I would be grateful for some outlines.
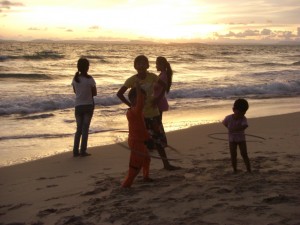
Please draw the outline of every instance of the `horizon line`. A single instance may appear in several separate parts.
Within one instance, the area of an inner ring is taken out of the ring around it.
[[[291,44],[295,45],[300,44],[300,39],[298,40],[289,40],[273,41],[251,40],[228,40],[210,41],[206,42],[186,41],[162,41],[140,40],[136,39],[130,40],[98,40],[76,39],[57,40],[51,39],[38,39],[24,40],[8,39],[4,39],[0,38],[0,42],[38,42],[43,43],[41,42],[47,43],[45,42],[68,43],[104,43],[125,44],[139,44],[137,43],[144,44],[195,44],[200,45],[221,44],[231,44],[248,45],[246,44],[253,45],[280,45]]]

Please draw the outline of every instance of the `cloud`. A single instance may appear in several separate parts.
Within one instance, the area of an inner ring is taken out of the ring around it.
[[[45,31],[48,29],[46,28],[39,28],[35,27],[31,27],[29,28],[28,29],[28,30],[33,31]]]
[[[267,28],[263,29],[260,33],[262,35],[267,35],[267,36],[272,34],[272,31],[269,29],[265,29]]]
[[[56,29],[63,30],[65,32],[73,32],[75,31],[71,28],[65,27],[56,27]]]
[[[89,30],[99,30],[101,28],[98,26],[93,26],[89,27]]]
[[[295,34],[291,31],[273,30],[266,28],[259,30],[256,29],[252,30],[248,29],[244,31],[240,32],[229,31],[227,34],[224,34],[214,33],[214,36],[221,39],[225,38],[236,39],[246,39],[253,38],[257,40],[261,39],[272,39],[276,40],[280,39],[285,40],[292,40],[300,36],[300,27],[298,27],[297,34]]]
[[[229,0],[225,1],[219,0],[203,0],[200,4],[206,4],[211,8],[210,18],[211,18],[210,22],[224,23],[226,24],[231,22],[238,23],[242,23],[247,24],[249,20],[257,23],[255,24],[261,23],[284,24],[300,24],[300,0],[257,0],[247,1]]]
[[[236,32],[236,33],[232,31],[230,31],[226,34],[224,35],[220,35],[217,33],[214,34],[218,37],[220,37],[235,38],[239,38],[254,37],[259,35],[260,34],[259,30],[246,30],[242,32]]]
[[[13,2],[5,0],[4,1],[0,1],[0,13],[7,12],[9,12],[10,11],[12,7],[20,7],[24,6],[24,4],[20,2]]]
[[[298,36],[294,34],[290,31],[276,31],[276,36],[282,39],[286,39],[287,40],[291,39],[295,37],[296,37]]]
[[[74,32],[74,30],[70,28],[64,27],[57,27],[57,29],[62,30],[65,32]]]

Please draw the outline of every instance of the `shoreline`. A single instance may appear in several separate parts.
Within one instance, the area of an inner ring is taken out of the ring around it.
[[[35,138],[16,139],[12,140],[2,141],[0,146],[1,150],[0,168],[20,164],[37,160],[62,153],[67,153],[72,150],[73,134],[63,135],[56,134],[49,130],[45,137]],[[217,100],[206,105],[193,105],[189,107],[176,108],[176,104],[182,103],[171,103],[171,107],[170,111],[165,112],[163,116],[163,121],[166,133],[200,125],[216,123],[221,122],[225,115],[232,113],[232,100]],[[90,131],[88,148],[110,145],[127,139],[127,123],[125,114],[110,117],[105,114],[100,106],[95,112]],[[250,108],[245,116],[249,119],[253,118],[291,113],[299,111],[300,107],[300,97],[293,97],[295,98],[263,99],[249,100]],[[68,132],[74,132],[75,127],[75,122],[71,123],[70,121],[74,121],[70,114],[73,110],[67,110],[66,112],[62,111],[53,112],[54,116],[47,118],[43,123],[51,124],[55,123],[60,131],[65,130]],[[40,127],[38,132],[44,132]],[[57,137],[52,139],[53,134]],[[67,118],[71,118],[62,123]],[[125,113],[126,108],[122,109]],[[112,126],[108,127],[107,123]]]
[[[300,112],[282,115],[254,118],[249,118],[249,127],[246,133],[264,137],[264,142],[248,142],[248,152],[253,171],[252,175],[245,172],[245,167],[238,153],[238,174],[233,174],[230,163],[228,145],[227,141],[220,141],[209,138],[208,134],[227,131],[220,123],[200,125],[167,133],[168,141],[176,150],[166,149],[168,157],[178,159],[171,163],[183,167],[179,170],[173,171],[163,171],[161,160],[152,159],[150,169],[150,175],[155,181],[151,183],[143,183],[140,175],[136,178],[131,189],[121,189],[120,185],[125,176],[128,169],[129,151],[117,144],[94,147],[89,150],[92,156],[81,158],[73,158],[69,152],[26,163],[0,168],[0,191],[1,195],[0,222],[5,225],[12,223],[35,224],[95,224],[163,224],[170,225],[193,224],[229,224],[233,225],[272,224],[283,224],[292,225],[300,223],[300,214],[297,209],[300,205],[299,185],[300,181],[300,155],[299,151],[300,141]]]

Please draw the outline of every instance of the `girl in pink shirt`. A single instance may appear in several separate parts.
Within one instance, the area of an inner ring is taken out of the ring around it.
[[[234,114],[233,114],[226,116],[222,123],[228,130],[229,145],[230,149],[231,159],[232,165],[234,172],[237,172],[237,147],[239,147],[241,155],[242,156],[248,172],[251,172],[250,162],[248,157],[247,150],[246,140],[244,131],[248,126],[247,119],[245,116],[245,114],[249,107],[248,102],[244,99],[238,99],[234,102],[233,109]]]
[[[161,57],[157,57],[156,61],[156,65],[157,71],[160,71],[159,77],[166,85],[166,87],[165,92],[162,88],[160,84],[159,86],[158,84],[154,86],[154,96],[157,97],[161,95],[162,95],[162,97],[157,99],[160,99],[158,103],[157,101],[157,105],[159,109],[161,117],[162,117],[162,113],[165,111],[168,111],[169,107],[168,102],[166,96],[166,94],[170,92],[170,88],[172,84],[172,80],[173,72],[171,67],[170,64],[165,57],[159,56]]]
[[[165,57],[159,56],[161,57],[157,57],[156,61],[156,65],[157,71],[160,71],[159,77],[161,81],[165,83],[166,88],[164,89],[159,85],[158,84],[154,85],[154,95],[155,99],[159,99],[159,101],[154,103],[155,104],[156,104],[159,110],[160,114],[160,121],[161,127],[159,128],[163,131],[161,133],[165,134],[164,128],[163,126],[162,119],[162,115],[164,111],[168,111],[169,107],[169,105],[166,97],[166,93],[169,93],[171,85],[172,85],[172,78],[173,72],[171,67],[170,64]],[[163,139],[163,143],[165,147],[168,146],[166,137],[165,135],[161,138]]]

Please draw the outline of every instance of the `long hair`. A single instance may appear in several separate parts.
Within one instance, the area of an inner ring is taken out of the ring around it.
[[[77,63],[77,67],[78,71],[75,74],[74,79],[77,83],[81,82],[79,80],[79,75],[81,75],[81,74],[86,76],[87,78],[91,78],[91,76],[87,74],[87,73],[89,69],[89,64],[90,64],[87,58],[85,58],[81,57],[78,61]]]
[[[162,65],[163,66],[163,70],[166,71],[168,81],[167,79],[167,85],[166,92],[168,93],[170,92],[171,84],[172,86],[172,81],[173,71],[170,65],[170,64],[165,57],[159,56],[158,58],[157,56],[156,62]]]

